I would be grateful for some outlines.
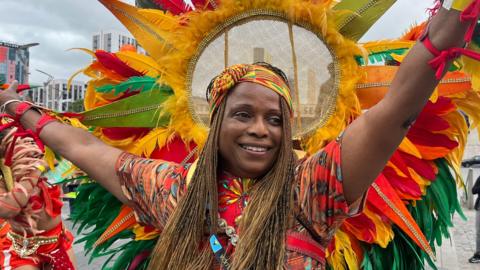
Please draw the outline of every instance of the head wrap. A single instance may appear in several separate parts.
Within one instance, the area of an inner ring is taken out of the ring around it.
[[[239,65],[234,65],[227,68],[211,82],[207,96],[210,107],[210,116],[212,116],[228,93],[236,84],[243,82],[249,82],[259,84],[272,90],[281,96],[286,102],[288,104],[291,115],[293,115],[292,99],[291,97],[289,88],[283,78],[268,68],[259,65],[243,64],[237,64]]]

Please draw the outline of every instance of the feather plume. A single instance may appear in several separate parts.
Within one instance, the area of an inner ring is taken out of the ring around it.
[[[114,14],[135,37],[142,47],[150,53],[154,59],[160,59],[173,49],[172,44],[168,43],[164,37],[163,38],[164,33],[152,24],[141,15],[136,8],[117,0],[99,0],[102,4]]]
[[[95,54],[99,62],[106,68],[118,74],[123,77],[127,78],[139,76],[143,76],[144,74],[132,68],[128,65],[123,62],[114,54],[101,50],[96,50]]]
[[[151,57],[133,52],[127,51],[116,52],[117,57],[124,62],[129,66],[148,76],[153,78],[157,78],[164,72],[158,63],[155,62]]]

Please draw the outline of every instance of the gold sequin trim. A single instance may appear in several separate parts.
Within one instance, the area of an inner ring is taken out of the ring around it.
[[[380,189],[376,183],[373,183],[372,186],[379,195],[386,203],[401,219],[406,225],[408,228],[414,235],[417,240],[428,255],[435,261],[436,259],[435,255],[432,250],[429,244],[425,242],[423,238],[418,234],[413,225],[402,213],[390,200]]]

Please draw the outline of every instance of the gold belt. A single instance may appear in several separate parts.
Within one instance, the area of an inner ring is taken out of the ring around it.
[[[35,236],[27,238],[13,232],[9,231],[6,237],[12,241],[12,247],[15,252],[22,258],[24,258],[34,254],[41,245],[53,244],[58,241],[58,236],[48,237],[39,236]]]

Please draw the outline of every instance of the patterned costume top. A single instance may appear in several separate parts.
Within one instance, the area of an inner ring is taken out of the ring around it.
[[[339,227],[347,217],[359,212],[357,207],[348,206],[344,198],[340,157],[340,144],[337,140],[330,143],[323,150],[312,156],[299,161],[296,168],[296,179],[295,183],[296,197],[295,204],[300,207],[315,231],[323,240],[320,244],[323,254],[329,242]],[[152,225],[162,230],[178,202],[186,192],[187,185],[186,180],[190,165],[182,166],[178,164],[164,161],[140,158],[124,152],[117,161],[117,171],[121,179],[124,192],[132,203],[138,220],[142,223]],[[224,173],[219,179],[219,211],[220,217],[226,220],[228,225],[236,227],[235,219],[240,216],[248,199],[248,188],[254,184],[251,180],[232,177]],[[314,258],[291,249],[287,243],[287,260],[285,265],[286,269],[325,269],[325,258]],[[309,233],[297,222],[289,231],[305,238],[310,238]]]

